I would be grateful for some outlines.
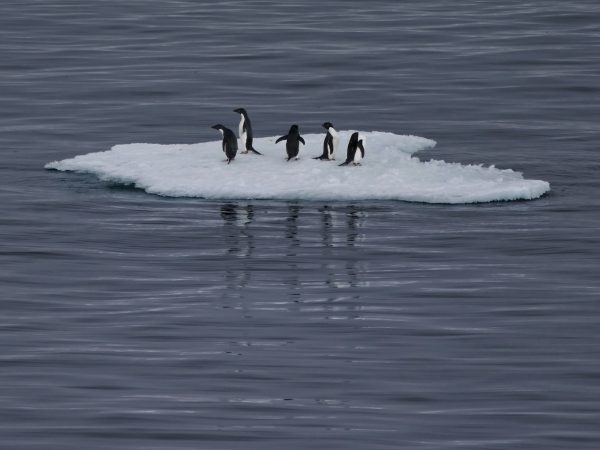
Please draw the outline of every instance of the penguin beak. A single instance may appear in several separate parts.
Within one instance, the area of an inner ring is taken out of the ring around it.
[[[239,107],[238,109],[234,109],[233,112],[240,113],[241,113],[241,109]]]
[[[219,125],[215,125],[211,126],[211,128],[217,130],[219,129]]]
[[[323,128],[328,129],[328,123],[323,123],[322,126]]]

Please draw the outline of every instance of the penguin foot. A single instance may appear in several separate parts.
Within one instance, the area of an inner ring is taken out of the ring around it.
[[[243,151],[240,153],[244,154],[247,154],[248,152],[248,150]]]

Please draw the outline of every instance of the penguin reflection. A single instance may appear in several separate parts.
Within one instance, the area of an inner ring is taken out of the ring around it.
[[[297,261],[298,255],[298,250],[300,246],[300,242],[298,234],[298,220],[300,212],[302,208],[296,204],[288,204],[288,213],[286,221],[285,235],[289,243],[286,254],[286,258],[288,262],[287,267],[287,271],[288,275],[286,284],[290,287],[290,296],[294,302],[298,302],[300,297],[300,283],[298,277],[298,265]]]
[[[290,245],[287,257],[288,256],[296,256],[296,251],[299,246],[298,229],[297,223],[301,207],[296,204],[288,205],[288,215],[286,219],[286,236],[290,241]]]
[[[252,223],[254,216],[254,209],[252,205],[246,205],[242,206],[234,203],[226,203],[221,206],[220,211],[221,216],[224,222],[224,241],[227,248],[227,255],[236,259],[227,262],[227,268],[225,276],[227,285],[229,289],[234,289],[238,287],[245,287],[250,280],[249,262],[248,260],[252,255],[254,248],[254,237],[248,225]]]
[[[359,229],[363,227],[362,219],[364,216],[364,212],[359,209],[356,205],[351,205],[346,208],[347,230],[346,242],[348,248],[354,248],[356,245],[357,238],[359,238]],[[358,284],[358,277],[360,261],[356,251],[352,251],[346,259],[345,267],[349,285],[355,288]]]
[[[322,250],[323,254],[321,260],[321,270],[320,272],[326,276],[325,283],[329,286],[333,286],[335,281],[335,274],[333,269],[332,271],[332,254],[334,245],[333,244],[332,233],[333,221],[332,210],[327,204],[318,209],[321,214],[321,236]]]
[[[347,245],[350,247],[354,247],[358,233],[358,226],[360,217],[360,213],[358,209],[355,205],[351,205],[346,209],[347,227]]]
[[[254,217],[254,209],[253,205],[249,205],[241,206],[234,203],[226,203],[221,206],[221,216],[227,226],[232,225],[236,227],[242,227],[251,223]]]
[[[333,223],[332,210],[327,204],[317,210],[321,213],[322,234],[321,232],[322,244],[324,248],[328,248],[332,246],[332,227]]]

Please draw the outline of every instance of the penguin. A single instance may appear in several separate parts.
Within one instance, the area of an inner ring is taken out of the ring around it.
[[[286,151],[288,156],[287,161],[291,160],[293,158],[298,161],[299,146],[299,142],[306,146],[304,139],[300,135],[298,125],[295,124],[290,127],[290,129],[287,135],[282,136],[276,140],[276,144],[283,140],[286,140]]]
[[[258,155],[263,155],[253,148],[253,133],[250,120],[248,116],[247,111],[243,108],[238,108],[233,111],[241,115],[241,119],[239,125],[239,133],[240,141],[242,149],[243,149],[241,153],[247,153],[250,151]]]
[[[327,132],[323,144],[323,151],[322,155],[312,159],[327,160],[335,160],[334,154],[336,149],[338,145],[339,139],[338,133],[330,122],[326,122],[321,125],[327,130]]]
[[[347,155],[346,159],[344,163],[340,164],[340,166],[344,166],[350,163],[354,165],[360,165],[360,161],[364,158],[365,154],[364,146],[365,138],[357,132],[354,132],[351,136],[348,145],[347,151]]]
[[[236,137],[234,133],[229,129],[220,124],[218,124],[211,127],[212,128],[218,130],[222,133],[223,138],[222,143],[222,148],[227,158],[226,160],[228,165],[235,157],[238,149],[238,145]]]

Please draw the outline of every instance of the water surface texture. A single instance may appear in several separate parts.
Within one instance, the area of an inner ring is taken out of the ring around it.
[[[600,8],[596,1],[495,2],[426,0],[422,1],[149,1],[3,0],[0,4],[0,192],[3,213],[0,222],[0,446],[9,450],[320,449],[597,449],[600,444],[600,232],[600,193],[598,143],[600,136]],[[417,155],[422,160],[491,164],[551,183],[551,193],[535,201],[450,206],[392,201],[227,201],[160,197],[85,175],[43,170],[46,163],[129,143],[190,144],[215,140],[214,122],[237,126],[240,105],[250,110],[256,136],[280,136],[295,122],[307,133],[319,133],[322,121],[330,120],[340,129],[376,130],[434,138],[438,146]]]

